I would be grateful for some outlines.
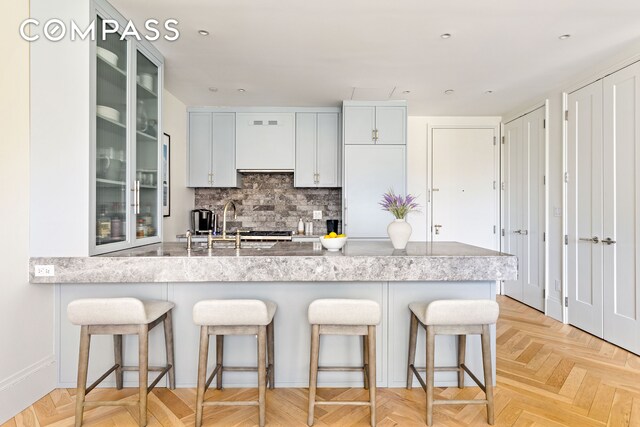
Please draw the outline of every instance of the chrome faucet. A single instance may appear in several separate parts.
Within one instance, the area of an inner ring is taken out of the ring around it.
[[[191,230],[187,230],[186,234],[187,244],[187,251],[191,251],[192,249],[192,234]]]
[[[223,219],[222,240],[226,239],[226,234],[227,230],[226,227],[227,211],[230,205],[234,206],[233,207],[234,215],[234,219],[238,218],[237,217],[237,213],[236,206],[234,202],[230,200],[224,206],[223,215]]]

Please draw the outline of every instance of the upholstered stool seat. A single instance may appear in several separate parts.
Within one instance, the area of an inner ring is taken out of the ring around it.
[[[147,422],[147,396],[163,376],[168,373],[170,388],[175,388],[173,340],[171,311],[175,305],[171,302],[154,300],[141,300],[134,298],[92,298],[72,301],[67,308],[67,314],[71,323],[81,326],[80,347],[76,401],[75,426],[82,426],[84,407],[139,404],[139,426],[145,426]],[[125,400],[116,402],[112,401],[96,401],[86,402],[84,397],[112,372],[116,373],[116,388],[123,389],[123,371],[139,371],[139,390],[138,401]],[[91,335],[114,335],[114,348],[115,364],[90,386],[86,387]],[[148,368],[148,331],[163,322],[167,363],[166,367]],[[139,347],[139,359],[138,366],[123,366],[122,335],[133,334],[138,335]],[[158,377],[148,386],[148,370],[160,371]]]
[[[261,427],[265,425],[266,411],[266,387],[274,389],[274,317],[278,306],[274,302],[251,299],[229,299],[227,300],[207,300],[196,303],[193,308],[193,320],[195,324],[200,326],[200,342],[196,406],[196,427],[201,427],[204,406],[227,405],[257,405],[259,409],[259,423]],[[217,389],[222,389],[224,371],[258,371],[258,401],[205,401],[204,396],[212,380],[217,376]],[[224,335],[258,335],[258,367],[233,367],[224,365],[223,361]],[[207,379],[207,372],[209,339],[210,335],[216,335],[216,367]]]
[[[489,424],[494,424],[493,380],[490,343],[489,326],[496,323],[499,313],[499,304],[492,300],[439,300],[428,303],[424,302],[416,302],[409,304],[411,315],[407,378],[407,388],[411,390],[414,373],[426,392],[427,412],[427,425],[431,426],[433,415],[433,404],[487,404],[487,417]],[[458,371],[458,386],[463,389],[465,372],[485,393],[485,399],[463,400],[433,400],[434,376],[434,371]],[[434,367],[435,335],[458,335],[458,354],[457,367]],[[483,385],[465,364],[466,338],[469,334],[481,334],[482,353],[484,377]],[[418,325],[419,323],[426,329],[426,368],[414,367]],[[426,381],[420,376],[419,371],[426,371]]]
[[[376,423],[376,325],[380,323],[381,311],[379,304],[374,301],[362,299],[320,299],[312,302],[308,310],[308,318],[312,328],[310,360],[310,372],[308,426],[313,425],[315,405],[333,405],[338,404],[370,406],[370,421],[373,427]],[[364,378],[364,387],[369,389],[369,402],[357,401],[324,401],[316,402],[317,379],[318,371],[362,371]],[[319,366],[320,335],[363,335],[363,365],[355,367],[325,367]]]

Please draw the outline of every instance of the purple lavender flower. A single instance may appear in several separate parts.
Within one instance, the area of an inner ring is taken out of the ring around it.
[[[404,197],[401,195],[396,195],[391,188],[387,193],[384,193],[381,202],[379,203],[382,209],[390,212],[398,219],[405,219],[407,214],[412,211],[418,211],[419,208],[419,204],[415,202],[416,197],[408,194]]]

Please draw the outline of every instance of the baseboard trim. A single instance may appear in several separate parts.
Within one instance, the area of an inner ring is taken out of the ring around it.
[[[28,366],[7,378],[0,381],[0,400],[3,404],[0,407],[0,424],[4,423],[32,404],[55,388],[57,371],[57,365],[55,355],[52,354]]]

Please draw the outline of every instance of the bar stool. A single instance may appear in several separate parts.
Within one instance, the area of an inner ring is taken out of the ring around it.
[[[492,300],[439,300],[428,303],[416,302],[409,304],[411,315],[407,378],[407,389],[411,389],[414,373],[426,393],[426,411],[427,425],[432,426],[433,410],[433,405],[440,404],[486,404],[488,424],[494,425],[493,379],[492,370],[489,325],[496,323],[499,313],[499,304]],[[464,388],[464,373],[466,372],[472,379],[485,393],[485,399],[462,400],[434,400],[434,371],[458,371],[458,388]],[[457,367],[434,367],[434,360],[435,335],[458,335],[458,344]],[[481,335],[481,341],[484,377],[484,386],[479,380],[468,368],[465,364],[466,335],[477,334]],[[414,367],[418,326],[418,322],[426,329],[426,369]],[[418,372],[426,370],[426,384]]]
[[[312,426],[314,422],[314,413],[315,405],[361,405],[370,407],[370,414],[371,426],[376,426],[376,325],[380,323],[381,313],[379,304],[374,301],[362,299],[319,299],[312,302],[308,309],[308,319],[312,327],[310,359],[310,369],[308,425]],[[369,401],[316,402],[317,379],[318,371],[362,371],[364,378],[364,388],[369,390]],[[363,367],[319,367],[319,357],[320,335],[350,335],[363,336]]]
[[[270,389],[274,389],[274,317],[277,307],[274,302],[249,299],[233,299],[228,300],[207,300],[196,303],[193,308],[193,316],[194,324],[201,325],[197,390],[196,413],[196,427],[202,426],[203,406],[238,406],[242,405],[259,406],[259,425],[263,427],[265,423],[266,411],[266,405],[265,401],[267,382]],[[237,402],[215,401],[204,402],[204,395],[213,379],[217,375],[217,389],[222,389],[223,371],[243,371],[258,372],[258,383],[259,397],[257,401],[241,401]],[[223,361],[224,335],[257,335],[258,339],[257,347],[258,359],[258,367],[236,367],[224,366]],[[216,335],[216,366],[207,380],[207,372],[209,340],[210,335]]]
[[[171,311],[175,304],[166,301],[148,300],[144,301],[134,298],[93,298],[72,301],[66,309],[70,322],[81,327],[75,417],[75,427],[82,426],[84,408],[98,406],[130,406],[139,405],[139,426],[147,426],[147,395],[167,372],[171,390],[175,387],[173,337]],[[139,390],[138,401],[85,401],[85,396],[115,370],[117,389],[123,389],[123,371],[139,371]],[[91,335],[113,335],[115,364],[93,383],[86,387]],[[148,337],[149,331],[163,322],[165,341],[167,365],[163,367],[148,367]],[[123,366],[123,356],[122,335],[132,335],[138,335],[139,349],[139,359],[138,366]],[[158,376],[148,387],[148,371],[160,371]]]

